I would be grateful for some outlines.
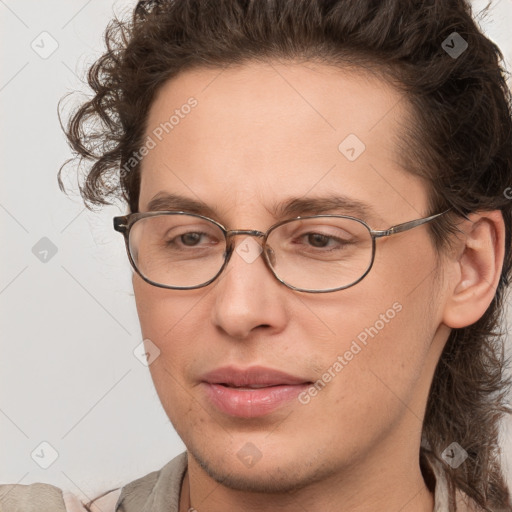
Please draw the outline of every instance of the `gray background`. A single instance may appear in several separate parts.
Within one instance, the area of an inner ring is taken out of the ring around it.
[[[162,409],[146,367],[132,353],[141,340],[130,280],[131,274],[121,236],[112,230],[112,216],[124,213],[123,207],[110,207],[94,214],[85,209],[76,192],[68,198],[58,190],[56,178],[58,168],[70,155],[56,115],[57,103],[66,93],[77,89],[88,92],[80,81],[85,69],[103,52],[102,33],[113,12],[121,15],[129,11],[135,1],[66,0],[28,1],[0,0],[2,71],[0,78],[2,185],[0,192],[0,220],[2,232],[0,280],[0,318],[1,346],[0,369],[0,483],[47,482],[72,491],[84,500],[108,488],[116,487],[158,468],[185,449]],[[481,23],[486,31],[499,45],[512,63],[512,0],[496,1],[492,16]],[[504,425],[503,444],[507,466],[512,468],[512,420]],[[79,99],[78,95],[65,103],[69,108]]]

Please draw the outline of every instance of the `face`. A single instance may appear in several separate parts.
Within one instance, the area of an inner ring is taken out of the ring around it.
[[[261,256],[250,262],[235,251],[221,276],[208,286],[188,291],[156,288],[134,274],[133,285],[143,335],[161,351],[149,368],[165,411],[193,457],[215,480],[235,489],[270,490],[293,489],[346,472],[369,475],[391,459],[416,466],[423,414],[433,371],[447,334],[440,325],[441,313],[430,297],[443,297],[435,277],[436,255],[426,226],[377,240],[376,258],[371,272],[355,286],[331,293],[311,294],[292,290],[274,278]],[[354,70],[335,69],[318,64],[251,64],[235,67],[187,71],[165,84],[155,99],[149,114],[146,136],[155,141],[142,162],[139,211],[145,212],[153,199],[172,193],[206,205],[208,214],[228,229],[265,230],[282,219],[275,207],[297,198],[316,199],[336,195],[367,205],[363,213],[344,207],[320,212],[361,216],[376,231],[427,215],[427,185],[401,168],[397,142],[409,114],[405,99],[383,81]],[[251,378],[266,380],[262,389],[235,389],[246,381],[247,369],[256,369]],[[181,210],[184,205],[160,202],[159,210]],[[240,382],[221,386],[238,370]],[[235,236],[236,247],[246,242],[246,235]],[[227,371],[215,380],[210,373],[221,368]]]

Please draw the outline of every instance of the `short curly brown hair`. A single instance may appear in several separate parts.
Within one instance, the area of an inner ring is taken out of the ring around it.
[[[221,67],[228,64],[271,59],[313,59],[333,65],[363,66],[382,75],[404,94],[413,109],[415,122],[404,134],[404,163],[410,172],[428,179],[431,214],[451,207],[453,213],[433,224],[430,233],[439,251],[448,244],[456,222],[471,212],[501,210],[506,228],[506,249],[500,282],[490,307],[474,325],[452,331],[435,372],[424,421],[421,454],[440,458],[445,447],[455,440],[469,453],[465,464],[447,472],[453,501],[455,489],[461,489],[486,511],[512,510],[499,459],[499,422],[505,412],[510,412],[506,399],[510,386],[500,328],[506,291],[512,268],[511,236],[512,220],[512,188],[512,103],[498,47],[483,35],[472,17],[470,5],[460,0],[181,0],[139,1],[130,20],[113,19],[105,33],[106,51],[89,70],[88,81],[95,95],[72,114],[65,130],[69,143],[86,174],[81,174],[80,189],[87,206],[107,204],[117,197],[126,201],[132,213],[137,211],[139,192],[139,165],[125,165],[142,145],[149,110],[158,88],[182,71],[196,67]],[[457,59],[442,49],[442,42],[455,31],[469,46]]]

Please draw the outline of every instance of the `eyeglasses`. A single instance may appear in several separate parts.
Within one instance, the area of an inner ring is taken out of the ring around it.
[[[262,242],[258,249],[271,273],[282,283],[293,290],[312,293],[332,292],[348,288],[360,282],[369,272],[375,259],[376,239],[397,234],[427,223],[445,214],[447,210],[431,216],[395,225],[386,230],[372,230],[363,220],[343,215],[319,215],[300,217],[282,221],[270,227],[266,233],[254,230],[229,230],[211,218],[181,211],[167,211],[136,213],[114,218],[114,229],[124,235],[128,257],[136,273],[147,283],[161,288],[187,290],[207,286],[219,276],[227,265],[235,249],[233,236],[242,235],[258,237]],[[237,251],[243,257],[240,247]]]

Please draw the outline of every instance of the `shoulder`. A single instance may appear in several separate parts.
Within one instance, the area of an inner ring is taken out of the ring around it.
[[[87,507],[85,503],[72,493],[61,489],[50,484],[40,483],[28,484],[30,485],[14,484],[4,484],[0,485],[0,512],[114,512],[120,494],[122,489],[120,488],[109,491],[97,498],[93,500],[93,504]]]
[[[179,503],[179,495],[183,476],[187,466],[187,453],[183,452],[169,462],[159,470],[150,473],[127,484],[121,488],[112,490],[93,500],[88,510],[82,501],[72,493],[47,483],[35,483],[27,485],[19,484],[0,484],[0,512],[89,512],[140,512],[147,504],[150,511],[171,510],[170,504]]]
[[[31,485],[13,484],[0,485],[0,510],[3,512],[29,512],[33,511],[48,512],[66,512],[66,508],[64,502],[61,489],[49,484],[39,483],[29,484]]]
[[[88,512],[82,501],[76,496],[70,492],[64,491],[57,487],[50,484],[40,483],[34,483],[29,485],[17,484],[4,484],[0,485],[0,508],[1,512]],[[118,499],[121,489],[116,489],[107,493],[94,501],[94,505],[90,509],[91,512],[96,512],[100,510],[103,512],[114,512],[116,503]]]
[[[66,512],[115,512],[117,504],[122,488],[118,488],[105,493],[99,497],[92,500],[92,503],[88,503],[88,507],[86,508],[83,502],[78,499],[75,495],[69,492],[63,492],[62,495],[66,508]]]
[[[116,512],[138,512],[142,511],[161,512],[159,511],[171,512],[178,511],[181,486],[184,475],[187,468],[187,452],[185,451],[171,460],[159,470],[150,473],[123,486],[122,491],[117,504]]]

